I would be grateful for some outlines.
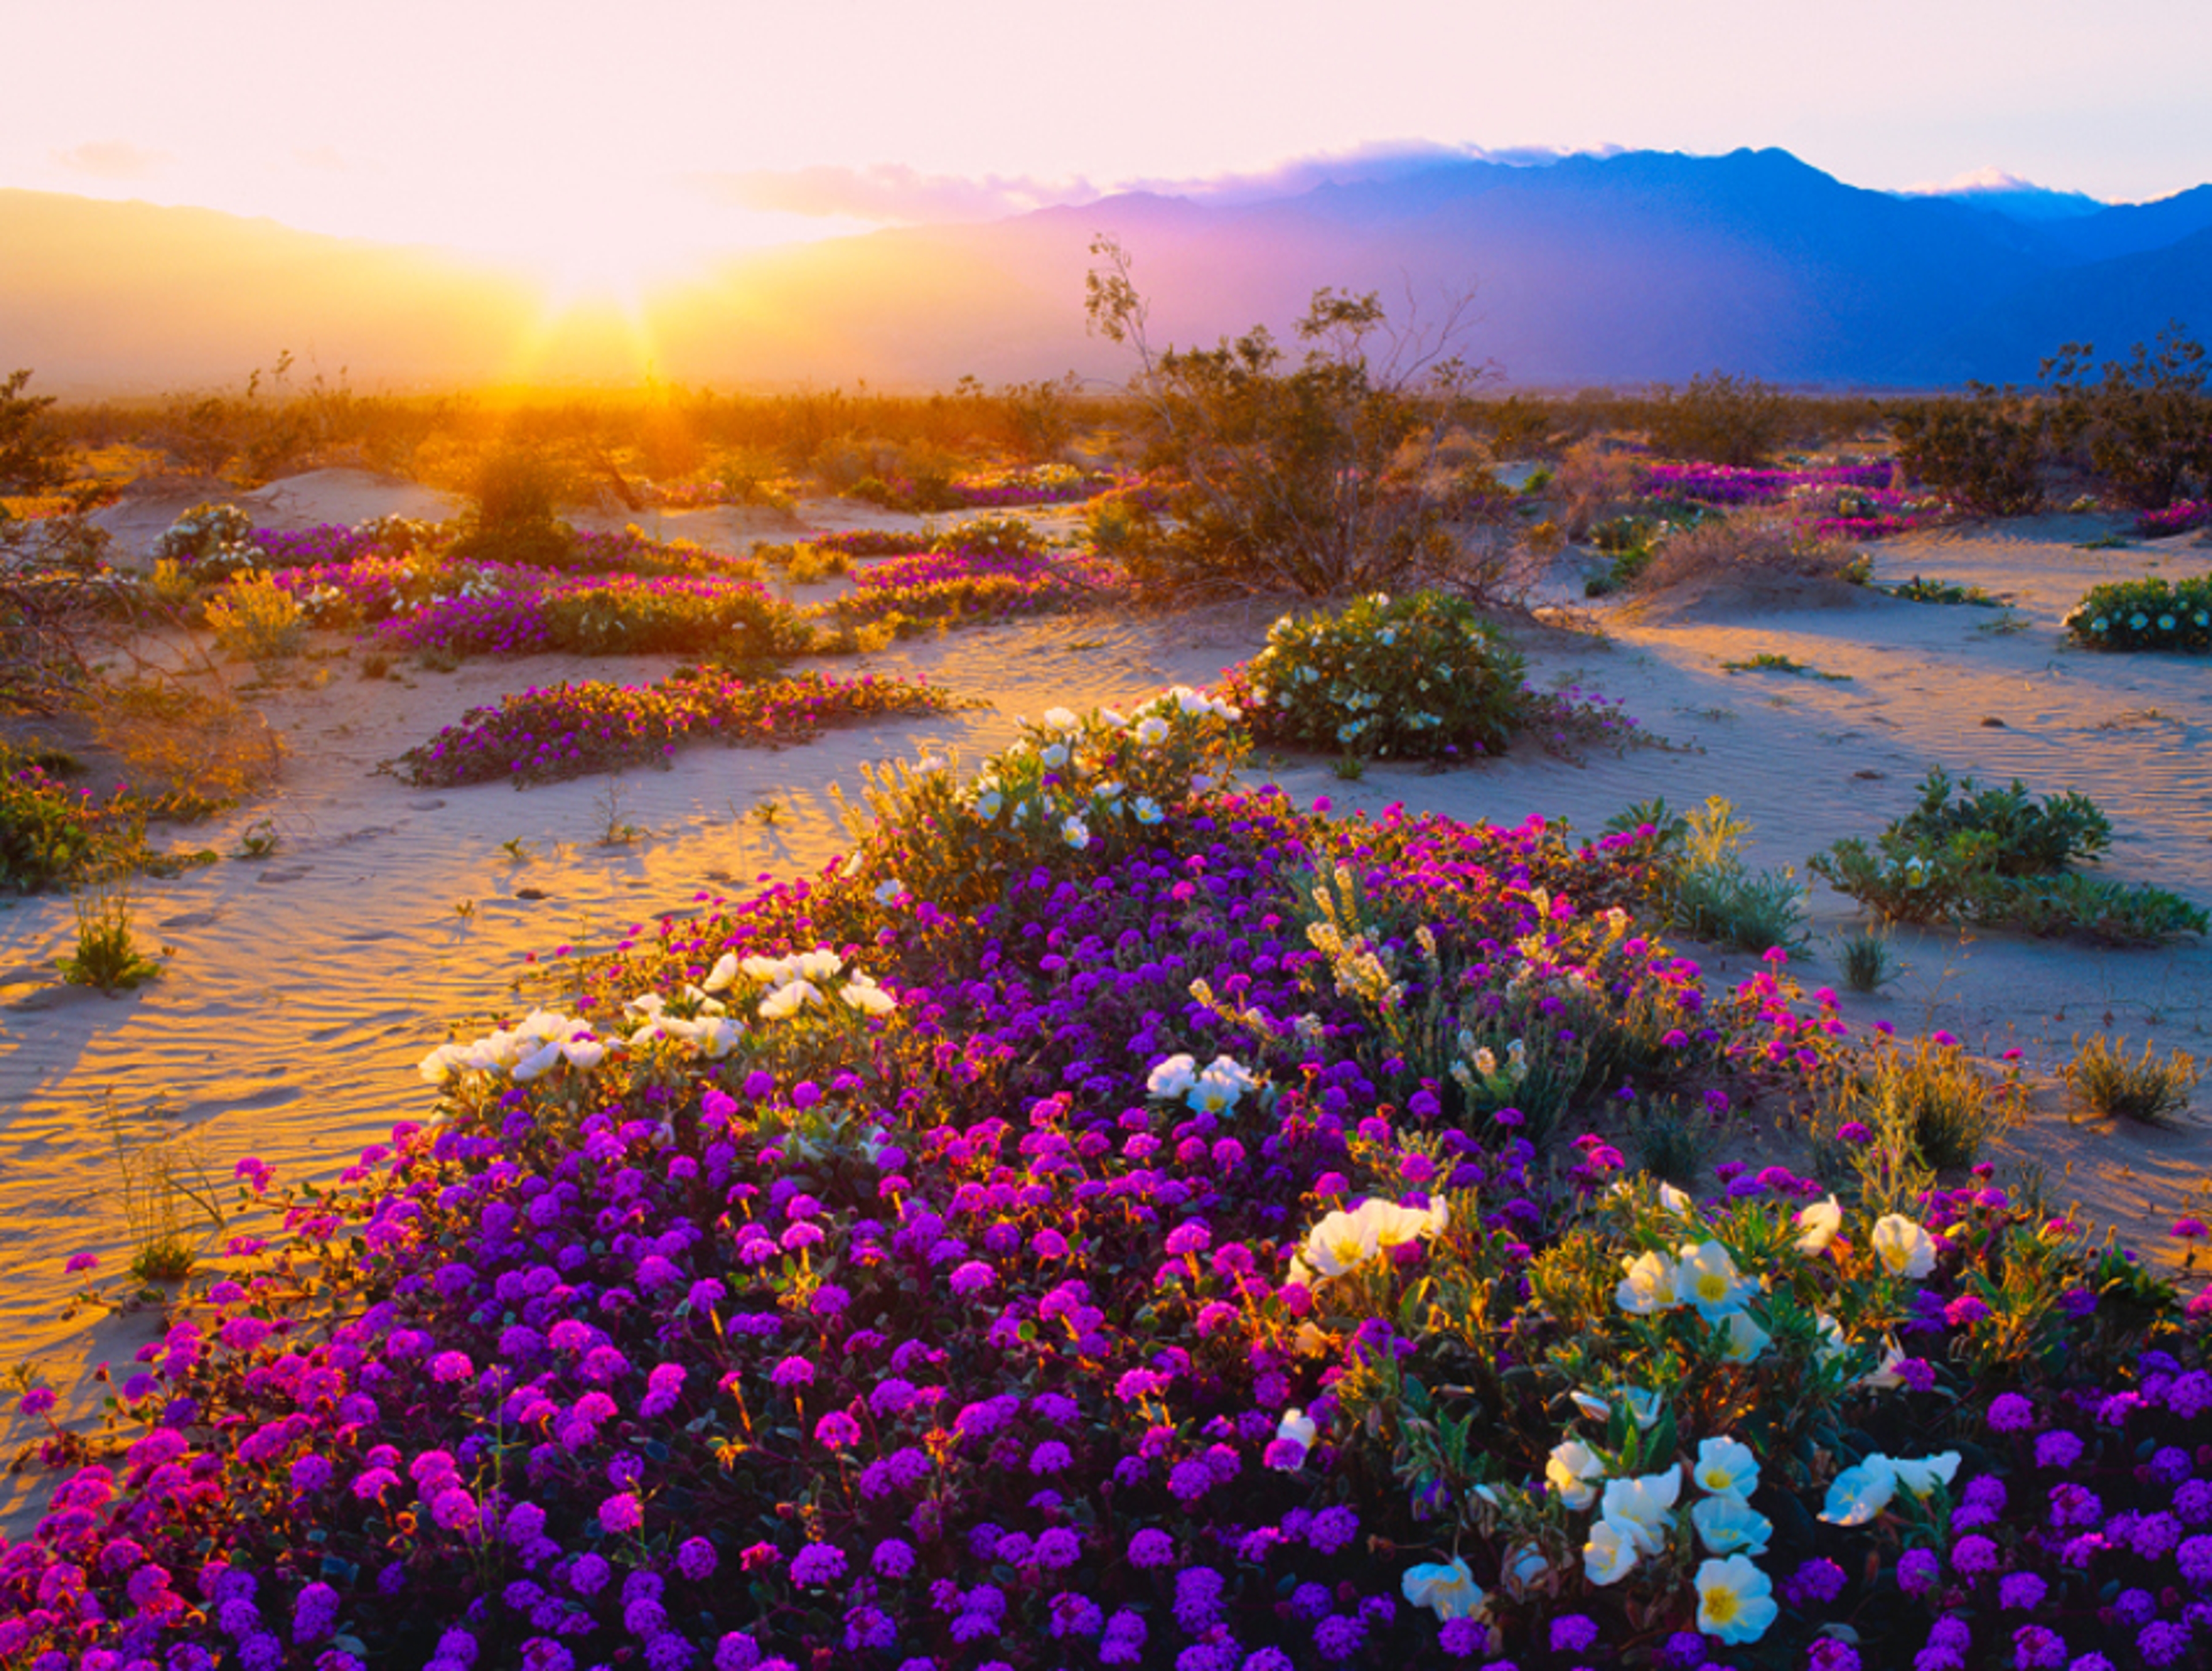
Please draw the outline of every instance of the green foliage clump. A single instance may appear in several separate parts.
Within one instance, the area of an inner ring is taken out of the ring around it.
[[[1930,580],[1916,574],[1905,581],[1885,589],[1889,594],[1906,601],[1948,605],[1969,605],[1981,607],[2001,607],[2001,600],[1980,587],[1937,580]]]
[[[1267,648],[1229,676],[1230,698],[1243,708],[1255,737],[1267,743],[1365,757],[1450,762],[1504,749],[1525,717],[1522,659],[1500,643],[1495,629],[1466,602],[1430,591],[1399,597],[1377,592],[1358,599],[1340,611],[1280,618],[1270,628]]]
[[[2064,617],[2063,625],[2075,643],[2100,650],[2174,650],[2200,652],[2212,650],[2212,574],[2174,581],[2154,576],[2095,586]]]
[[[1921,783],[1919,805],[1892,827],[1900,841],[1915,845],[1946,843],[1958,836],[1990,836],[1990,858],[1998,874],[2013,877],[2051,872],[2076,860],[2097,860],[2109,847],[2113,834],[2108,820],[2087,796],[2069,791],[2037,801],[2017,779],[2008,788],[1976,790],[1972,778],[1952,781],[1939,767]]]
[[[2178,1049],[2161,1062],[2147,1039],[2140,1058],[2130,1059],[2123,1043],[2100,1034],[2094,1036],[2060,1072],[2076,1103],[2094,1116],[2129,1120],[2151,1125],[2169,1125],[2188,1102],[2201,1072],[2193,1057]]]
[[[2069,864],[2100,856],[2112,838],[2109,822],[2087,797],[2069,793],[2037,803],[2018,781],[2008,789],[1975,792],[1972,779],[1959,780],[1960,800],[1951,799],[1954,784],[1938,769],[1922,783],[1920,805],[1885,829],[1872,848],[1859,838],[1845,838],[1808,862],[1814,872],[1889,921],[1936,924],[1966,922],[2047,936],[2072,933],[2117,943],[2157,941],[2175,933],[2207,932],[2207,913],[2162,889],[2118,884],[2070,870]]]
[[[1683,390],[1662,389],[1656,398],[1647,421],[1647,432],[1654,449],[1671,458],[1706,461],[1736,467],[1752,467],[1766,461],[1781,441],[1790,414],[1789,401],[1779,391],[1759,380],[1717,372],[1693,377]]]

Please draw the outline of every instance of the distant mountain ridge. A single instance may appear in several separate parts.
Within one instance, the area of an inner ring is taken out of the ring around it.
[[[650,321],[655,374],[687,382],[945,386],[965,374],[992,382],[1079,372],[1120,380],[1127,358],[1085,333],[1080,303],[1094,234],[1118,237],[1153,308],[1154,343],[1206,343],[1264,322],[1280,334],[1322,284],[1413,299],[1432,318],[1448,294],[1474,290],[1473,347],[1516,386],[1555,387],[1675,381],[1716,368],[1790,385],[1902,387],[2027,380],[2060,342],[2087,339],[2115,357],[2178,318],[2200,338],[2212,332],[2212,184],[2145,205],[2021,203],[2007,189],[1905,196],[1852,187],[1777,149],[1711,157],[1649,151],[1568,156],[1538,167],[1472,159],[1255,202],[1214,204],[1139,192],[981,223],[912,227],[736,258],[669,298]],[[634,381],[626,336],[611,319],[569,319],[550,331],[513,279],[419,252],[347,242],[211,214],[0,191],[0,366],[34,364],[48,386],[138,375],[142,386],[235,380],[288,347],[363,382],[463,382],[520,374]],[[51,278],[96,248],[95,279]]]

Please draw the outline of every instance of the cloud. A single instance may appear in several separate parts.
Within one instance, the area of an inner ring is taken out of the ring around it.
[[[1018,215],[1054,204],[1086,203],[1103,194],[1083,180],[1048,182],[1016,175],[970,177],[924,174],[903,164],[878,164],[862,168],[824,165],[786,171],[753,171],[694,176],[691,184],[714,202],[753,210],[892,223],[990,220]]]
[[[69,149],[52,152],[52,160],[64,168],[106,180],[125,181],[148,179],[159,172],[173,159],[168,153],[148,149],[122,140],[90,140]]]
[[[1389,181],[1454,163],[1482,162],[1516,167],[1547,166],[1573,152],[1528,146],[1495,150],[1422,142],[1389,142],[1287,160],[1264,169],[1195,177],[1136,177],[1098,185],[1081,177],[1051,181],[1027,176],[924,174],[905,165],[832,166],[695,175],[688,183],[712,202],[747,210],[888,224],[983,221],[1017,216],[1049,206],[1085,204],[1112,193],[1140,191],[1217,204],[1249,204],[1297,195],[1324,185]],[[1619,147],[1601,147],[1589,155],[1612,155]]]

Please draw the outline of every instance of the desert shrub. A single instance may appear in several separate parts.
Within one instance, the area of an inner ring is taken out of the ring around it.
[[[1212,349],[1152,350],[1145,333],[1147,307],[1130,281],[1128,258],[1110,239],[1092,245],[1104,264],[1089,275],[1088,312],[1093,329],[1137,353],[1140,368],[1131,386],[1150,413],[1154,446],[1180,478],[1170,499],[1176,526],[1161,539],[1128,554],[1132,576],[1141,585],[1170,589],[1195,586],[1287,591],[1307,596],[1340,595],[1452,570],[1460,554],[1450,526],[1457,480],[1431,468],[1458,422],[1475,375],[1455,354],[1468,330],[1465,306],[1453,306],[1436,329],[1393,325],[1376,296],[1317,290],[1296,330],[1307,349],[1295,365],[1264,326]]]
[[[549,453],[532,447],[507,447],[483,459],[469,486],[471,503],[460,519],[447,553],[449,561],[501,563],[562,568],[571,562],[575,532],[556,514],[562,505],[579,496],[574,474]]]
[[[2177,320],[2158,333],[2154,344],[2136,343],[2129,362],[2109,362],[2093,372],[2094,344],[2069,343],[2043,367],[2057,396],[2057,431],[2062,441],[2085,449],[2090,467],[2130,501],[2148,511],[2162,511],[2192,485],[2212,492],[2212,368],[2203,344],[2185,336]]]
[[[1950,799],[1954,785],[1939,769],[1922,783],[1920,805],[1885,829],[1872,848],[1858,837],[1845,838],[1808,861],[1808,868],[1888,921],[1928,923],[1968,922],[2048,936],[2071,933],[2117,943],[2154,942],[2180,933],[2206,933],[2207,913],[2170,892],[2146,884],[2124,884],[2066,868],[2077,860],[2096,858],[2112,840],[2109,822],[2087,798],[2068,793],[2036,804],[2023,785],[1976,793],[1971,778],[1959,781],[1960,800]]]
[[[1357,599],[1340,611],[1279,618],[1269,629],[1267,646],[1258,656],[1225,676],[1224,689],[1245,713],[1255,738],[1280,745],[1363,757],[1451,762],[1504,750],[1523,720],[1522,663],[1471,604],[1433,592],[1395,597],[1377,593]]]
[[[2063,626],[2074,642],[2090,648],[2117,651],[2172,650],[2200,653],[2212,648],[2212,574],[2175,581],[2157,576],[2100,585],[2091,589],[2063,618]]]
[[[272,662],[297,653],[304,641],[307,621],[298,600],[265,574],[247,573],[227,581],[205,605],[205,618],[220,647],[230,653],[258,662]]]
[[[1693,377],[1683,390],[1664,389],[1655,397],[1646,423],[1653,449],[1671,458],[1703,460],[1739,468],[1762,464],[1783,440],[1789,416],[1788,401],[1780,391],[1756,379],[1716,372]]]
[[[1518,393],[1479,404],[1477,422],[1487,435],[1492,453],[1501,459],[1550,455],[1555,449],[1553,443],[1554,419],[1549,403],[1537,396]]]
[[[1555,520],[1569,540],[1584,539],[1598,524],[1626,510],[1640,499],[1639,485],[1645,462],[1634,454],[1601,441],[1583,441],[1566,449],[1547,488],[1559,504]]]
[[[2040,508],[2044,501],[2042,472],[2052,413],[2048,404],[2033,395],[1975,383],[1967,396],[1932,398],[1899,405],[1889,414],[1900,465],[1912,478],[1936,489],[1966,508],[1990,516],[2022,515]]]
[[[1637,573],[1631,589],[1639,593],[1655,594],[1705,580],[1749,577],[1791,577],[1863,582],[1868,568],[1865,558],[1852,545],[1812,532],[1779,510],[1752,510],[1723,518],[1702,519],[1693,526],[1677,528],[1652,545],[1650,558]]]
[[[2098,1033],[2061,1069],[2061,1076],[2075,1100],[2087,1113],[2096,1117],[2124,1119],[2154,1125],[2169,1125],[2187,1104],[2201,1074],[2197,1064],[2186,1052],[2177,1049],[2161,1062],[2147,1038],[2140,1056],[2130,1060],[2124,1042]]]
[[[18,368],[0,380],[0,495],[37,495],[65,484],[72,476],[68,434],[52,419],[52,410],[57,403],[55,396],[31,396],[23,392],[33,374],[30,368]]]

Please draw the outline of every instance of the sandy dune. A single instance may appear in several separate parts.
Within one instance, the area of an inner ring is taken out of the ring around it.
[[[988,699],[989,708],[844,732],[789,750],[692,749],[663,770],[534,789],[413,790],[375,767],[501,691],[574,678],[651,678],[666,661],[483,663],[368,684],[340,661],[330,683],[264,700],[291,752],[274,796],[173,840],[228,854],[255,820],[274,820],[278,851],[141,884],[137,922],[174,951],[165,979],[114,1000],[58,985],[52,964],[75,933],[67,898],[16,901],[0,914],[0,1359],[43,1361],[70,1407],[92,1407],[80,1370],[144,1339],[145,1321],[63,1323],[68,1255],[90,1250],[114,1271],[129,1255],[114,1198],[109,1114],[130,1136],[187,1130],[220,1175],[250,1153],[289,1178],[325,1177],[432,1102],[413,1065],[455,1019],[496,1011],[524,963],[610,947],[658,915],[693,910],[763,876],[818,866],[844,845],[827,786],[856,787],[862,762],[951,746],[972,762],[1011,738],[1015,714],[1138,700],[1171,682],[1203,683],[1258,648],[1273,611],[1255,605],[1168,619],[1063,618],[969,631],[900,647],[865,662]],[[1924,574],[2011,596],[2011,611],[1910,605],[1883,598],[1763,612],[1592,611],[1607,635],[1541,631],[1526,638],[1534,678],[1600,689],[1675,745],[1568,764],[1528,747],[1486,768],[1443,775],[1376,765],[1355,784],[1310,761],[1253,772],[1346,810],[1407,806],[1508,823],[1541,814],[1591,830],[1629,803],[1658,794],[1679,808],[1723,794],[1753,826],[1755,863],[1797,866],[1839,836],[1870,836],[1909,806],[1927,769],[2091,794],[2118,831],[2106,870],[2212,903],[2212,668],[2183,657],[2102,657],[2061,647],[2059,617],[2097,580],[2201,568],[2206,552],[2184,540],[2117,552],[2077,549],[2110,520],[2060,519],[1888,541],[1875,550],[1878,580]],[[2197,942],[2150,951],[1900,931],[1906,975],[1878,999],[1848,1000],[1846,1016],[1917,1031],[1945,1027],[1990,1053],[2019,1047],[2038,1085],[2036,1116],[2007,1146],[2048,1171],[2050,1189],[2163,1261],[2179,1256],[2166,1231],[2178,1213],[2206,1215],[2207,1125],[2166,1132],[2069,1124],[2051,1072],[2077,1036],[2101,1030],[2202,1053],[2212,1016],[2212,950]],[[321,472],[265,489],[256,517],[276,526],[443,511],[420,489],[349,472]],[[1778,651],[1849,682],[1723,671],[1721,661]],[[649,530],[728,543],[752,536],[702,512],[647,520]],[[1816,886],[1814,921],[1824,941],[1853,925],[1851,902]],[[117,520],[119,541],[148,542],[182,505]],[[1800,964],[1808,986],[1838,980],[1829,945]],[[30,1487],[20,1478],[0,1488],[0,1516]],[[615,824],[644,832],[611,844]]]

